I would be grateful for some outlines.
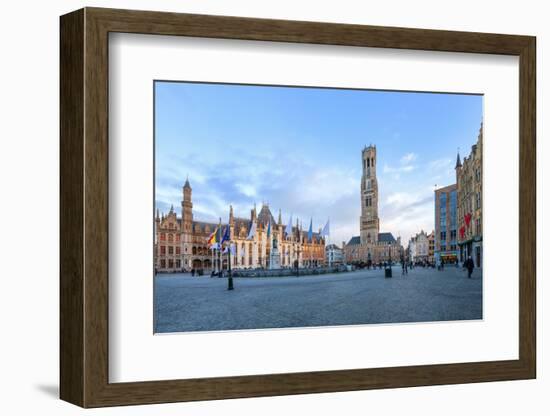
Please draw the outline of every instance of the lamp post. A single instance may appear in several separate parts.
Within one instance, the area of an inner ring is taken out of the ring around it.
[[[391,257],[391,246],[388,250],[388,266],[385,270],[385,277],[387,278],[391,278],[392,276]]]
[[[233,281],[231,265],[231,243],[229,243],[228,250],[228,285],[227,290],[232,290],[234,289],[233,285]]]
[[[296,252],[297,252],[296,269],[296,276],[299,277],[299,265],[300,255],[302,251],[300,248],[300,245],[298,244]]]

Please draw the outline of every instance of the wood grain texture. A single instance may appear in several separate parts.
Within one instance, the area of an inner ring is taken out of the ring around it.
[[[61,306],[61,398],[84,407],[90,407],[312,393],[534,378],[536,373],[535,292],[536,207],[535,90],[535,37],[352,25],[122,10],[87,8],[61,17]],[[108,32],[115,32],[305,43],[513,55],[520,56],[520,280],[519,360],[351,370],[126,383],[108,383],[108,36]]]
[[[84,189],[83,182],[84,160],[83,155],[84,107],[84,12],[80,10],[61,19],[60,26],[60,200],[60,397],[75,404],[84,405],[83,379],[85,372],[83,357],[84,343],[84,321],[83,306],[84,302],[83,277],[84,235],[83,220],[84,214],[83,207]]]

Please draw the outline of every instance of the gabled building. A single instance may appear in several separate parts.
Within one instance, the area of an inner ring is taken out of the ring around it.
[[[460,261],[464,262],[470,255],[474,261],[476,267],[482,267],[483,261],[483,251],[482,247],[483,235],[483,223],[482,219],[483,193],[482,181],[483,169],[482,157],[483,137],[483,125],[481,125],[478,136],[477,143],[472,146],[470,154],[462,162],[457,154],[456,175],[458,199],[457,204],[458,236],[457,240],[458,244]]]

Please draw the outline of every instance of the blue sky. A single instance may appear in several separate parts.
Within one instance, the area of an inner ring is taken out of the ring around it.
[[[454,168],[457,150],[465,157],[476,140],[482,118],[482,97],[473,95],[234,85],[173,82],[155,82],[155,126],[156,206],[165,213],[172,203],[179,213],[182,187],[188,175],[193,191],[194,219],[208,221],[227,220],[229,203],[233,205],[236,216],[248,217],[255,201],[259,210],[263,201],[267,202],[275,216],[280,208],[286,225],[289,215],[301,219],[306,229],[312,217],[315,231],[331,217],[331,241],[340,244],[359,234],[361,151],[365,145],[376,144],[378,160],[379,210],[381,229],[403,237],[404,241],[422,229],[430,231],[434,228],[433,185],[444,186],[455,182]]]

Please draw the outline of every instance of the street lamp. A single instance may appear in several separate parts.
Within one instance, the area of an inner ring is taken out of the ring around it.
[[[300,255],[302,251],[300,248],[300,245],[298,245],[297,248],[297,252],[296,269],[296,276],[299,277],[299,265]]]
[[[227,290],[232,290],[234,289],[233,285],[233,281],[231,263],[231,243],[229,243],[228,250],[228,285]]]
[[[388,250],[388,265],[385,270],[385,276],[386,278],[390,278],[392,277],[391,258],[391,246]]]

